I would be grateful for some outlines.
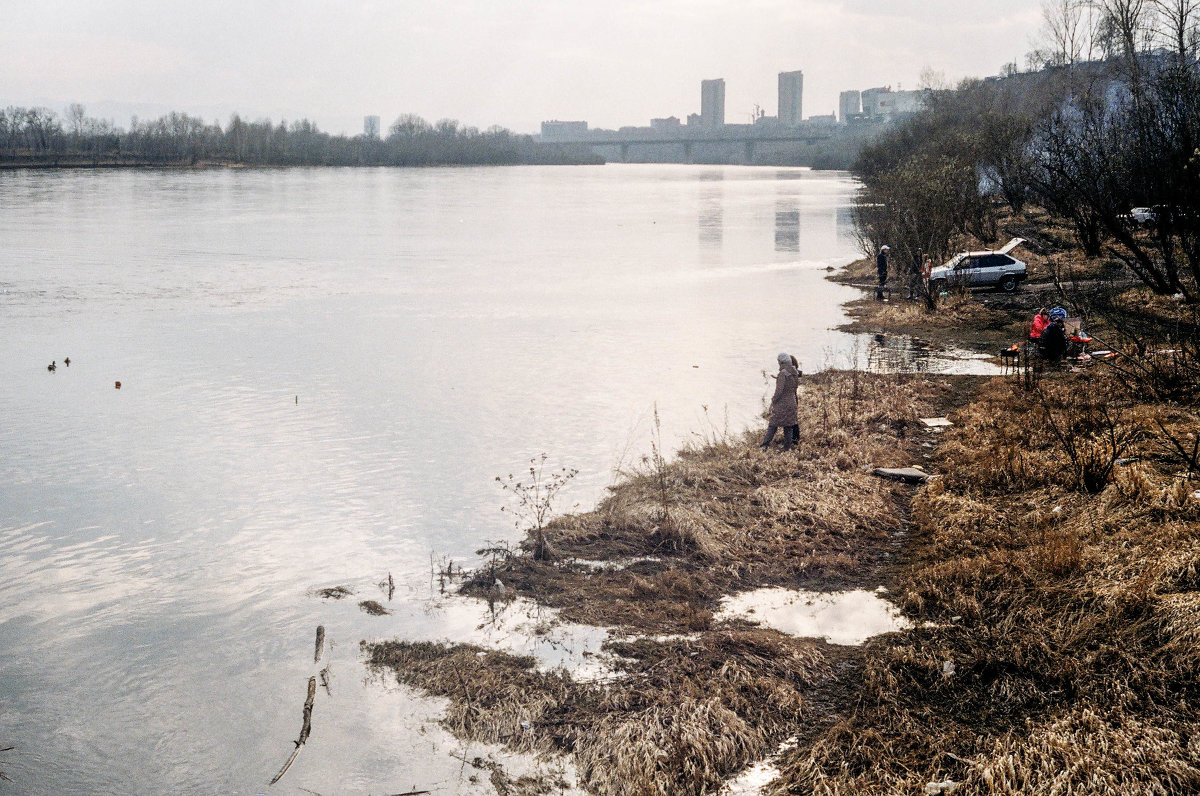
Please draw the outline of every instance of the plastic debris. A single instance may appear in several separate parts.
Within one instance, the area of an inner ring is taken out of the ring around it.
[[[923,793],[927,796],[939,796],[943,794],[951,793],[957,789],[960,783],[948,779],[940,782],[930,782],[925,785]]]
[[[923,483],[930,478],[929,474],[915,468],[910,467],[906,468],[877,468],[872,471],[873,475],[883,478],[913,484]]]
[[[955,675],[956,669],[954,662],[951,660],[947,660],[943,663],[942,670],[942,676],[947,679]]]

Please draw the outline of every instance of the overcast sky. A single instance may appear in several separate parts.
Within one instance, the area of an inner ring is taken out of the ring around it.
[[[542,119],[585,120],[596,128],[647,124],[650,118],[699,112],[701,78],[726,79],[726,122],[747,122],[756,102],[771,116],[776,112],[777,72],[799,69],[805,73],[804,115],[834,112],[839,90],[885,85],[915,89],[926,66],[950,79],[995,74],[1006,61],[1021,61],[1040,25],[1040,0],[471,0],[0,0],[0,105],[45,104],[58,111],[74,100],[126,127],[131,110],[153,117],[171,108],[225,121],[234,109],[251,118],[313,118],[325,131],[360,133],[364,114],[379,115],[385,128],[401,113],[416,113],[432,121],[449,117],[480,128],[496,124],[521,132],[536,132]]]

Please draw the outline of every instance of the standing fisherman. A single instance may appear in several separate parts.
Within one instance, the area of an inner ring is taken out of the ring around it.
[[[777,358],[779,369],[776,386],[770,407],[767,432],[761,445],[762,449],[766,450],[780,426],[785,429],[784,445],[783,450],[788,451],[798,442],[798,404],[797,391],[799,384],[799,372],[793,364],[792,357],[785,353],[780,353]]]
[[[882,299],[884,292],[888,277],[888,270],[890,247],[887,245],[882,245],[876,259],[878,281],[877,294],[877,299]]]

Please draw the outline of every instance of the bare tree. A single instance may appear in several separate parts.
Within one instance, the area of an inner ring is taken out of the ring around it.
[[[72,136],[74,144],[78,147],[81,140],[84,134],[84,130],[87,118],[85,106],[79,103],[73,103],[68,106],[67,113],[67,119],[68,127]]]
[[[1200,46],[1200,0],[1149,0],[1156,14],[1156,31],[1161,39],[1177,56],[1177,63],[1181,66],[1194,63]]]
[[[1086,48],[1090,50],[1090,33],[1088,23],[1090,12],[1084,0],[1042,0],[1043,32],[1048,44],[1051,63],[1058,66],[1074,64],[1080,60]]]
[[[1093,0],[1100,13],[1100,28],[1107,43],[1106,49],[1109,56],[1122,55],[1131,65],[1135,65],[1138,54],[1145,51],[1149,45],[1149,10],[1148,3],[1153,0]]]

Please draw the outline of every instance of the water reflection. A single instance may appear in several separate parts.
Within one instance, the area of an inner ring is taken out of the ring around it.
[[[812,592],[779,588],[764,588],[723,599],[715,618],[722,620],[737,618],[747,619],[795,636],[821,638],[831,644],[859,645],[872,636],[905,629],[912,625],[895,606],[873,592],[862,590],[832,593]]]
[[[853,205],[844,205],[836,208],[835,213],[835,223],[836,233],[839,238],[846,241],[857,241],[857,231],[855,225],[855,209]]]
[[[300,696],[312,672],[313,630],[320,623],[334,640],[331,693],[317,695],[312,736],[279,792],[396,792],[395,771],[419,783],[452,781],[457,764],[426,733],[440,706],[362,684],[357,642],[363,638],[477,639],[478,615],[429,603],[431,551],[471,565],[483,540],[514,540],[493,480],[545,450],[559,464],[582,469],[563,505],[594,503],[618,467],[648,450],[652,410],[660,411],[664,448],[673,449],[725,413],[733,432],[756,419],[764,389],[754,375],[781,349],[814,364],[854,339],[834,331],[855,291],[827,282],[824,270],[854,256],[831,232],[832,207],[850,202],[854,185],[842,175],[790,172],[785,193],[773,169],[608,166],[555,169],[12,172],[0,182],[0,550],[0,725],[22,748],[4,768],[15,792],[82,793],[246,792],[261,791],[296,738]],[[325,601],[307,595],[315,588],[343,583],[376,600],[390,571],[397,585],[389,616],[367,616],[353,600]],[[805,228],[797,253],[774,248],[777,202]],[[592,666],[596,658],[571,659],[552,632],[535,654],[548,665]],[[70,354],[72,365],[48,375],[45,364]],[[763,296],[797,297],[775,312]]]
[[[800,249],[800,212],[794,201],[777,201],[775,215],[775,249],[779,252],[785,252],[798,253]]]
[[[860,366],[865,366],[867,371],[880,373],[911,373],[992,374],[998,372],[998,367],[990,356],[957,348],[940,346],[920,338],[904,335],[862,335],[859,350],[865,353],[865,362],[860,360]]]
[[[724,171],[709,171],[699,174],[700,190],[699,241],[702,253],[706,252],[710,255],[721,249],[724,239]]]

